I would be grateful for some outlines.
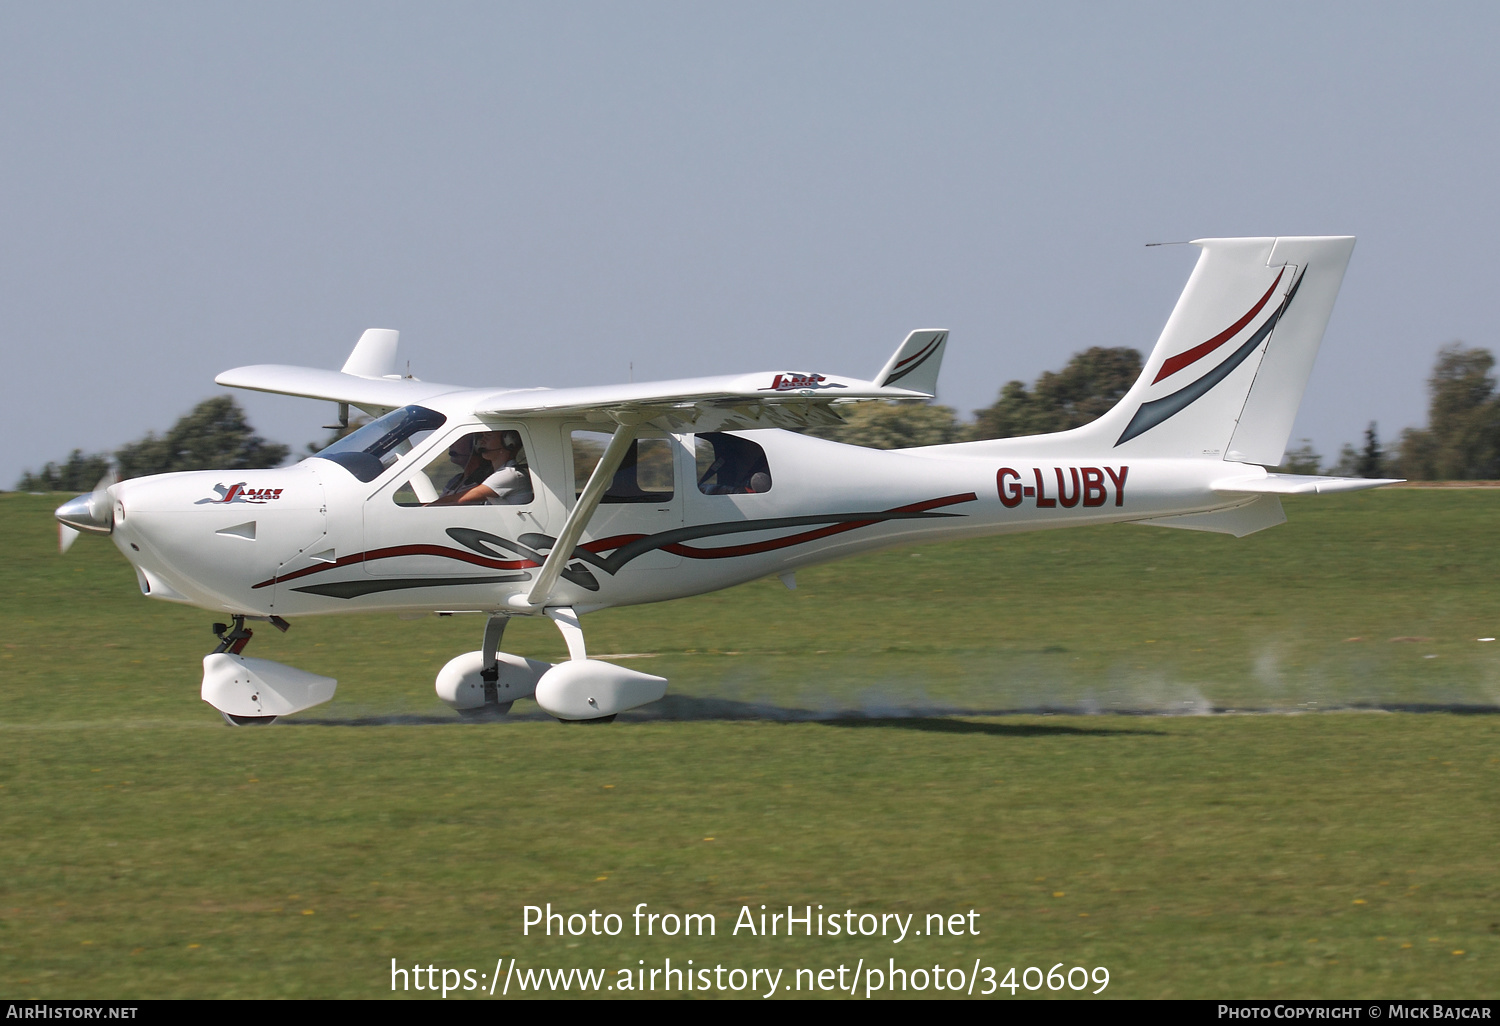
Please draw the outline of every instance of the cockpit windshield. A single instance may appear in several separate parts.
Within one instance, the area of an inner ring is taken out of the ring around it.
[[[396,410],[361,427],[315,454],[313,458],[327,459],[340,465],[362,482],[371,482],[430,433],[443,425],[446,417],[434,411],[415,405]]]

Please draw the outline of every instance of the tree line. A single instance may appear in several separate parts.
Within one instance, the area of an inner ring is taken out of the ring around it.
[[[202,401],[160,437],[153,432],[110,453],[85,454],[77,448],[62,462],[47,462],[39,472],[26,471],[16,486],[19,491],[61,491],[75,494],[92,490],[113,464],[120,479],[180,471],[209,469],[240,470],[268,468],[280,465],[291,451],[287,445],[267,441],[254,432],[240,406],[229,396],[219,396]]]
[[[1060,372],[1046,371],[1029,387],[1017,379],[1005,383],[994,403],[975,412],[973,422],[962,422],[953,408],[937,404],[865,403],[855,406],[840,424],[810,429],[808,433],[848,444],[892,449],[1055,432],[1085,425],[1109,410],[1123,397],[1142,371],[1142,355],[1134,349],[1094,347],[1075,354]],[[1391,448],[1382,447],[1374,421],[1367,428],[1361,445],[1345,444],[1331,466],[1323,469],[1323,459],[1306,439],[1286,454],[1281,470],[1291,473],[1414,479],[1500,479],[1500,395],[1494,375],[1495,357],[1486,349],[1455,343],[1441,349],[1428,383],[1429,407],[1427,427],[1406,429]],[[110,453],[86,454],[76,449],[64,460],[22,475],[17,490],[80,493],[92,489],[113,463],[121,479],[183,470],[245,470],[279,466],[290,455],[290,447],[259,437],[232,396],[220,396],[202,401],[162,436],[151,433]]]

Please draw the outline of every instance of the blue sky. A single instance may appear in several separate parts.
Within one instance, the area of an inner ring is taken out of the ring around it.
[[[231,366],[270,361],[337,368],[364,327],[398,327],[413,374],[430,380],[503,386],[590,384],[639,380],[772,368],[872,375],[910,328],[951,329],[939,399],[966,413],[1090,345],[1151,347],[1190,269],[1195,250],[1142,244],[1220,235],[1355,234],[1360,238],[1295,430],[1330,457],[1375,419],[1387,440],[1425,419],[1425,379],[1438,348],[1451,341],[1500,348],[1494,297],[1500,10],[1493,5],[961,4],[380,4],[54,4],[0,5],[0,348],[9,443],[0,459],[0,487],[74,447],[97,452],[171,425]],[[260,433],[300,448],[331,415],[327,404],[238,393]]]

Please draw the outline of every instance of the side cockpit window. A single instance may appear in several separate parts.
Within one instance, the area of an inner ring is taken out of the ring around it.
[[[697,435],[695,439],[695,452],[699,491],[711,495],[763,493],[772,489],[772,479],[766,453],[759,444],[739,436],[722,431]]]
[[[403,506],[454,505],[528,505],[535,498],[522,435],[515,429],[474,431],[456,438],[394,492],[394,503]]]

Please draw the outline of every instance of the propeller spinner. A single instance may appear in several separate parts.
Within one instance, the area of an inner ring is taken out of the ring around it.
[[[113,501],[107,490],[119,480],[112,468],[100,480],[92,492],[80,495],[58,507],[54,514],[59,523],[59,552],[66,552],[80,533],[112,534],[114,524]]]

